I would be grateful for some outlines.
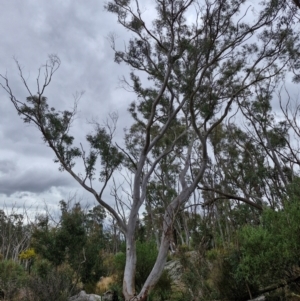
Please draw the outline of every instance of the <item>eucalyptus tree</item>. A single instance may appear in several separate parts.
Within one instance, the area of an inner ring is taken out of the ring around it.
[[[285,148],[288,135],[289,127],[287,120],[279,121],[281,122],[276,121],[271,105],[272,93],[276,87],[270,87],[270,84],[263,87],[257,87],[256,96],[256,100],[251,104],[246,100],[241,103],[241,109],[249,124],[255,133],[255,137],[253,139],[257,145],[261,145],[263,147],[265,154],[271,162],[273,167],[273,172],[279,176],[273,178],[274,186],[278,196],[282,198],[283,197],[283,193],[291,177],[287,167],[278,155],[278,153],[282,153]]]
[[[241,201],[257,209],[262,210],[263,206],[269,206],[274,209],[283,206],[283,200],[286,199],[287,187],[298,173],[296,154],[298,150],[296,141],[289,137],[298,136],[293,125],[296,119],[291,117],[291,113],[295,116],[295,112],[290,111],[290,102],[283,108],[281,99],[281,106],[284,118],[276,118],[272,103],[276,105],[274,91],[277,84],[276,80],[272,85],[257,86],[254,93],[255,98],[239,100],[239,107],[242,114],[240,125],[229,122],[217,128],[211,136],[215,162],[211,167],[203,182],[202,190],[206,191],[208,198],[204,205],[208,205],[220,199],[228,199]]]
[[[8,93],[11,101],[25,122],[30,122],[36,125],[47,145],[53,150],[62,171],[66,171],[104,207],[113,217],[126,239],[126,260],[123,283],[123,293],[126,300],[146,300],[149,293],[161,276],[167,256],[177,213],[189,199],[202,179],[210,161],[208,148],[209,138],[213,132],[229,115],[239,99],[247,96],[251,99],[253,88],[277,77],[290,68],[294,68],[297,57],[295,50],[298,36],[294,31],[292,26],[296,13],[281,1],[265,1],[253,9],[243,1],[158,0],[149,3],[155,4],[156,14],[152,16],[152,22],[147,22],[143,10],[141,1],[119,0],[111,0],[105,6],[106,10],[116,15],[120,24],[133,34],[124,51],[117,49],[113,37],[111,41],[116,63],[127,63],[131,68],[130,80],[125,80],[136,95],[136,99],[129,108],[134,123],[128,130],[128,136],[124,146],[118,146],[113,143],[113,127],[104,127],[96,126],[94,133],[86,136],[91,150],[84,150],[82,146],[75,146],[73,137],[70,132],[70,125],[76,113],[76,104],[73,111],[58,111],[51,106],[44,94],[47,87],[60,64],[59,58],[53,55],[44,67],[45,79],[38,78],[38,92],[34,95],[28,86],[19,65],[20,76],[29,94],[25,102],[15,97],[6,77],[2,76],[3,81],[2,86]],[[176,163],[176,178],[171,180],[176,184],[177,188],[164,209],[160,242],[157,259],[141,290],[136,292],[135,280],[136,260],[136,231],[138,215],[146,201],[149,186],[163,168],[168,159]],[[102,195],[112,177],[122,167],[133,175],[128,215],[121,215]],[[98,192],[94,184],[97,177],[103,185]],[[85,173],[80,173],[76,167],[82,161]],[[147,78],[147,83],[143,79],[143,73]]]
[[[239,109],[236,115],[239,120],[239,125],[231,120],[215,128],[210,138],[214,160],[206,171],[205,176],[199,185],[200,190],[203,191],[204,206],[209,207],[214,214],[218,225],[221,219],[226,226],[225,230],[219,227],[220,232],[224,231],[229,232],[228,228],[234,231],[239,227],[245,224],[258,224],[261,211],[266,207],[281,209],[287,197],[287,187],[297,174],[296,161],[292,159],[296,151],[294,143],[289,139],[292,127],[290,123],[291,119],[287,108],[283,109],[285,118],[276,118],[272,103],[276,105],[276,94],[274,95],[278,81],[256,85],[252,98],[242,98],[238,99]],[[293,161],[294,168],[290,168]],[[294,149],[290,148],[292,142]]]
[[[211,136],[212,154],[213,159],[206,171],[206,173],[199,186],[203,199],[203,206],[210,213],[208,216],[217,240],[225,246],[233,238],[233,234],[241,227],[247,224],[251,225],[259,223],[261,213],[264,207],[269,206],[274,207],[280,200],[280,196],[272,190],[271,181],[271,174],[274,173],[268,161],[268,157],[263,147],[255,140],[256,138],[252,132],[242,130],[243,123],[239,126],[231,122],[219,126]]]

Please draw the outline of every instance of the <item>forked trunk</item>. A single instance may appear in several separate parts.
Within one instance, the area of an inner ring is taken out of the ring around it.
[[[136,248],[135,244],[134,239],[129,240],[129,237],[126,242],[126,262],[124,274],[123,285],[123,294],[126,301],[143,301],[147,300],[148,295],[151,290],[155,285],[159,279],[163,271],[166,261],[170,244],[172,233],[172,225],[169,224],[169,227],[165,228],[166,231],[164,233],[157,258],[153,268],[140,292],[136,295],[135,288],[135,279],[136,257]]]

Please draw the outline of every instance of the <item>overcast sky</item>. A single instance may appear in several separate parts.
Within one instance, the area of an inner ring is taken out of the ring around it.
[[[112,31],[117,34],[119,43],[122,47],[130,35],[117,23],[116,16],[104,11],[104,1],[98,0],[72,0],[15,0],[11,1],[1,1],[0,35],[1,39],[0,50],[0,74],[6,74],[14,93],[19,100],[24,100],[28,95],[18,75],[18,71],[13,58],[17,59],[23,68],[23,72],[34,94],[37,90],[35,82],[38,68],[46,61],[48,54],[57,54],[61,60],[61,67],[54,76],[53,80],[45,93],[51,105],[61,110],[72,108],[74,92],[86,91],[79,103],[79,114],[72,127],[72,132],[80,142],[84,141],[85,134],[91,131],[91,127],[87,124],[86,119],[98,118],[99,122],[103,121],[110,112],[118,111],[119,117],[117,139],[122,139],[123,128],[129,125],[127,110],[128,105],[135,97],[119,88],[119,77],[129,75],[127,66],[114,64],[114,55],[107,37]],[[65,199],[76,192],[78,196],[89,202],[94,202],[93,198],[83,191],[67,173],[58,172],[58,165],[53,163],[54,155],[50,149],[44,144],[38,131],[31,125],[25,125],[19,117],[4,91],[0,88],[0,210],[4,203],[9,207],[13,204],[17,206],[37,206],[42,207],[45,201],[50,207],[57,208],[58,200]],[[110,198],[108,190],[105,197]]]

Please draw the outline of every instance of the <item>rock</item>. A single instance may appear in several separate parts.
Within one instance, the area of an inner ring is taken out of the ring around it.
[[[173,260],[166,263],[164,268],[168,273],[172,281],[176,283],[176,282],[180,282],[183,270],[182,266],[179,260]]]
[[[102,300],[101,296],[94,294],[86,294],[86,292],[85,291],[81,291],[80,293],[76,295],[69,298],[68,300],[71,301],[102,301]]]
[[[184,289],[185,287],[184,283],[182,281],[183,268],[182,265],[179,260],[175,259],[177,260],[172,260],[166,263],[164,269],[165,270],[167,271],[172,283],[171,285],[173,291],[180,291]]]
[[[164,269],[165,270],[167,271],[173,283],[182,285],[182,280],[183,268],[181,263],[179,259],[173,259],[173,260],[166,262]],[[197,256],[198,256],[196,251],[189,251],[191,252],[186,252],[185,256],[192,262],[197,260]]]

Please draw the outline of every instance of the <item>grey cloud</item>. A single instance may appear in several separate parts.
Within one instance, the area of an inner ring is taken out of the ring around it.
[[[73,182],[72,179],[68,177],[68,175],[60,173],[52,169],[42,168],[38,168],[34,168],[28,169],[22,172],[14,172],[10,171],[8,175],[0,177],[0,194],[4,194],[8,196],[14,193],[19,192],[25,192],[40,193],[44,192],[48,190],[52,187],[58,187],[67,186],[72,187]]]
[[[117,44],[121,50],[131,34],[118,24],[116,16],[106,12],[103,7],[104,1],[79,1],[17,0],[3,2],[1,8],[3,13],[0,20],[0,30],[1,40],[0,55],[1,59],[0,74],[7,74],[15,96],[22,102],[29,95],[19,77],[13,58],[15,55],[21,65],[24,75],[33,94],[37,92],[36,81],[38,68],[45,63],[48,54],[55,53],[60,57],[62,63],[45,92],[50,104],[59,110],[72,109],[73,95],[76,91],[86,90],[78,106],[79,114],[70,131],[75,137],[75,143],[85,142],[85,135],[93,129],[86,124],[86,120],[92,117],[98,117],[99,122],[105,120],[109,112],[119,111],[120,118],[119,122],[118,137],[123,137],[123,127],[129,125],[127,109],[129,103],[134,100],[133,95],[117,89],[118,79],[128,75],[129,68],[123,64],[119,65],[114,63],[114,54],[107,39],[108,33],[115,32],[118,38]],[[69,175],[57,171],[58,166],[53,163],[54,154],[43,142],[40,134],[34,126],[25,125],[17,114],[6,93],[0,89],[0,164],[0,194],[12,195],[16,192],[22,195],[27,192],[33,195],[48,193],[50,187],[64,187],[70,190],[77,186]],[[30,165],[36,161],[43,162],[43,167]],[[19,165],[14,165],[10,158],[15,158]],[[107,189],[107,199],[111,198]],[[84,190],[78,189],[79,194]]]
[[[0,160],[0,176],[1,174],[1,173],[6,174],[7,174],[11,172],[16,170],[16,166],[15,162],[14,162],[10,160]]]

